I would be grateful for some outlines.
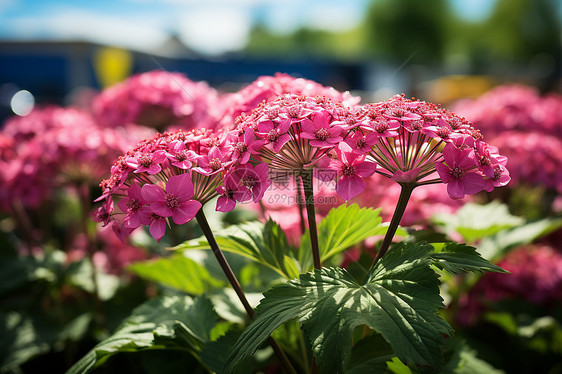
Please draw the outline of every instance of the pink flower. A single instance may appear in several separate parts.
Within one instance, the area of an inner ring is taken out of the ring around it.
[[[172,165],[185,170],[189,169],[192,165],[192,161],[194,161],[197,156],[195,152],[186,149],[185,142],[177,141],[172,143],[169,150],[165,153]]]
[[[148,212],[142,216],[142,225],[149,225],[149,232],[152,236],[154,238],[159,242],[165,233],[166,227],[166,218],[157,214],[152,212]]]
[[[199,166],[193,169],[195,171],[207,176],[215,174],[223,171],[225,167],[231,163],[231,158],[228,153],[222,153],[218,146],[214,146],[209,150],[208,154],[199,156],[198,159]]]
[[[162,169],[161,164],[167,159],[165,150],[159,150],[152,154],[148,154],[142,153],[126,159],[127,165],[134,169],[134,173],[140,173],[145,172],[152,175],[159,173]]]
[[[447,191],[450,197],[454,199],[461,199],[467,194],[474,194],[484,189],[484,180],[481,175],[474,171],[476,169],[474,159],[474,151],[470,149],[460,150],[451,143],[446,145],[443,151],[444,162],[439,162],[435,165],[441,179],[447,186]]]
[[[353,152],[362,155],[367,154],[378,140],[378,135],[374,132],[368,133],[370,134],[365,135],[360,131],[355,131],[352,136],[347,138],[345,141],[353,150]]]
[[[310,139],[310,145],[312,146],[321,148],[332,147],[337,143],[344,139],[340,136],[342,129],[339,125],[333,126],[330,125],[330,113],[323,111],[315,114],[313,120],[306,118],[301,122],[303,130],[301,137],[305,139]]]
[[[179,225],[184,224],[194,218],[196,214],[202,206],[200,202],[192,200],[193,192],[193,185],[191,179],[188,174],[182,174],[171,177],[166,184],[166,191],[157,185],[153,184],[146,184],[141,188],[142,196],[150,206],[151,211],[156,214],[163,217],[172,217],[173,222]]]
[[[341,143],[335,150],[338,159],[332,159],[330,163],[330,168],[335,170],[340,177],[336,184],[336,190],[339,196],[345,200],[349,200],[361,193],[365,189],[366,184],[363,178],[370,177],[376,171],[376,164],[365,160],[365,156],[354,153],[350,146],[346,143]]]
[[[292,122],[286,120],[277,126],[271,121],[259,122],[257,127],[258,131],[258,136],[266,141],[267,141],[268,145],[274,153],[278,153],[280,150],[291,138],[287,131]],[[263,143],[258,143],[255,147],[259,147]]]
[[[244,201],[253,200],[253,202],[258,202],[263,196],[266,190],[272,182],[268,177],[268,164],[262,163],[255,166],[255,167],[250,164],[237,165],[226,178],[231,180],[236,185],[238,185],[238,193],[239,193],[237,201],[243,202]]]
[[[256,153],[255,149],[259,142],[261,147],[260,141],[255,141],[254,130],[251,128],[247,128],[244,133],[239,136],[232,149],[233,156],[232,154],[233,161],[243,164],[247,163],[250,159],[251,155]]]
[[[141,193],[141,187],[137,183],[133,183],[129,188],[127,192],[127,197],[123,198],[118,202],[118,206],[121,210],[126,213],[124,220],[124,227],[133,229],[138,227],[142,224],[140,217],[150,212],[150,208],[146,207],[146,202]]]
[[[241,185],[240,179],[236,173],[228,173],[225,177],[224,185],[217,188],[217,192],[220,196],[217,200],[216,211],[228,212],[234,209],[237,202],[246,202],[252,199],[252,194],[245,186]]]

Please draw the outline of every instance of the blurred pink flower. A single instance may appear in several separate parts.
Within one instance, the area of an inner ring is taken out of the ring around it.
[[[134,123],[162,130],[203,128],[215,128],[220,110],[218,93],[204,82],[195,82],[180,73],[172,73],[164,71],[151,71],[136,75],[118,84],[103,91],[95,100],[93,106],[94,117],[104,126],[113,127]]]

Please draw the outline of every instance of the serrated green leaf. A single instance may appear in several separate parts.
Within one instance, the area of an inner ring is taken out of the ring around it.
[[[200,295],[209,290],[224,286],[224,282],[218,280],[212,277],[207,269],[202,265],[193,260],[186,257],[181,254],[177,254],[166,258],[162,258],[147,261],[137,262],[129,266],[128,270],[144,279],[156,282],[168,287],[183,291],[193,295]]]
[[[232,226],[214,233],[218,246],[222,250],[240,255],[262,264],[274,270],[284,277],[290,279],[295,270],[285,268],[285,256],[293,257],[294,248],[289,245],[285,234],[278,224],[270,219],[266,224],[256,221],[249,222],[244,224]],[[207,241],[205,237],[196,239],[185,242],[173,248],[178,251],[187,250],[206,249],[210,249]]]
[[[323,372],[343,372],[349,358],[354,327],[361,325],[366,325],[381,334],[392,347],[396,355],[403,360],[423,365],[438,366],[442,359],[440,348],[444,335],[449,335],[452,331],[449,325],[435,313],[444,306],[439,291],[438,275],[432,269],[428,255],[433,249],[430,245],[422,243],[396,245],[375,267],[366,283],[360,284],[343,268],[325,268],[301,275],[299,280],[292,280],[285,284],[274,287],[266,293],[256,310],[256,316],[230,353],[228,370],[232,370],[238,361],[250,355],[282,323],[295,318],[301,323]]]
[[[319,248],[321,261],[323,262],[335,255],[342,252],[346,249],[372,236],[385,234],[387,230],[387,226],[382,224],[382,219],[379,214],[381,209],[361,208],[356,204],[350,205],[341,205],[336,208],[332,208],[326,217],[319,223],[318,228]],[[310,238],[308,231],[301,237],[301,244],[299,252],[299,260],[303,272],[311,270],[313,267]],[[404,231],[399,231],[396,235],[404,235]]]
[[[521,218],[510,214],[507,205],[501,203],[497,201],[484,205],[473,203],[467,203],[454,214],[438,213],[432,219],[433,222],[444,227],[446,232],[456,231],[462,235],[466,242],[472,243],[477,240],[497,233],[502,230],[520,225],[525,221]]]
[[[507,273],[507,271],[481,257],[474,247],[452,242],[448,242],[443,246],[438,249],[435,253],[432,253],[428,256],[433,260],[435,265],[441,269],[453,274],[457,274],[461,272],[482,272],[487,271],[494,272]]]
[[[136,308],[130,316],[113,335],[98,344],[80,360],[67,371],[68,374],[87,373],[100,366],[113,355],[122,352],[132,352],[149,349],[163,349],[168,348],[181,349],[192,354],[199,352],[202,348],[203,344],[208,341],[210,333],[218,318],[209,300],[201,297],[194,300],[187,296],[173,295],[151,300]]]

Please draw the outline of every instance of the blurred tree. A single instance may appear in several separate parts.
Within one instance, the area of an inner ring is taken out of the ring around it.
[[[367,35],[367,41],[366,50],[377,56],[387,57],[396,62],[402,62],[410,59],[414,62],[423,63],[429,63],[440,62],[443,57],[446,42],[448,38],[447,21],[453,17],[447,0],[422,1],[414,0],[378,0],[373,1],[367,12],[364,28]]]

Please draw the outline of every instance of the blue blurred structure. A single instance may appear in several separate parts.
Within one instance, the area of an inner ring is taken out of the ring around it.
[[[105,46],[89,42],[0,42],[0,86],[11,88],[10,92],[17,88],[31,91],[39,105],[52,104],[64,105],[66,96],[76,88],[85,87],[101,89],[94,67],[94,53]],[[360,64],[345,64],[326,61],[302,60],[288,61],[241,58],[235,55],[212,59],[200,57],[188,51],[182,51],[177,57],[170,53],[166,56],[131,51],[133,63],[132,74],[161,69],[168,71],[185,73],[193,81],[205,81],[215,88],[236,87],[253,81],[261,75],[272,75],[278,72],[287,73],[297,77],[302,77],[343,90],[364,89],[364,67]],[[11,95],[3,95],[5,99],[0,98],[0,121],[4,121],[7,116],[12,115],[7,99]]]

